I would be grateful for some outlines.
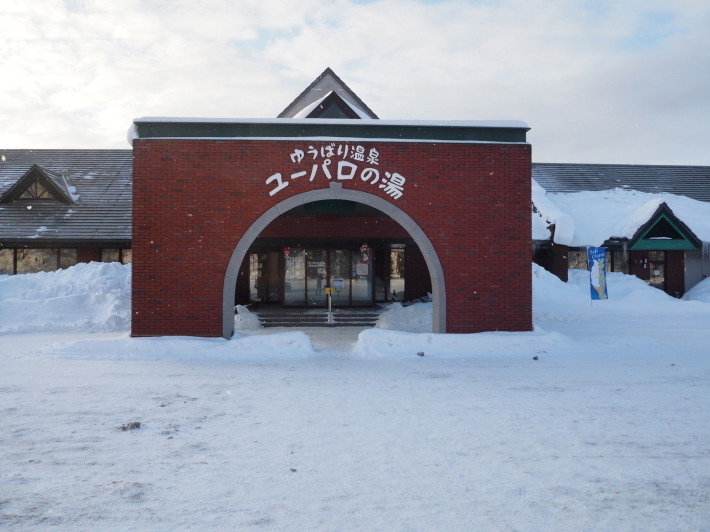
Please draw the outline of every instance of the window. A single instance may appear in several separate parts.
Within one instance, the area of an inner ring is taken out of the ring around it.
[[[34,181],[17,199],[55,199],[53,195],[41,184],[37,181]]]
[[[649,284],[654,287],[665,290],[665,262],[666,260],[665,251],[648,251],[648,266],[650,275]]]
[[[17,249],[17,274],[20,274],[55,271],[57,268],[57,258],[58,256],[57,249]]]
[[[59,269],[65,269],[77,264],[78,261],[77,256],[77,249],[64,248],[59,250]]]
[[[613,259],[613,272],[620,272],[625,274],[629,274],[628,258],[627,254],[622,251],[612,251]]]
[[[132,263],[132,251],[131,247],[126,249],[122,249],[121,252],[121,263],[124,264],[128,264]]]
[[[568,250],[568,269],[577,269],[588,270],[588,258],[586,249],[581,251],[577,250]]]
[[[120,262],[120,249],[101,249],[100,258],[100,262]]]
[[[405,256],[404,249],[399,250],[390,250],[390,276],[389,297],[391,301],[393,298],[400,302],[404,301],[405,264],[404,260]]]
[[[0,249],[0,275],[10,275],[14,274],[14,249]]]

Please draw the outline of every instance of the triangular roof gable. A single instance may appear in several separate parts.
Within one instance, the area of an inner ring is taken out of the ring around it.
[[[0,200],[0,203],[8,203],[19,198],[35,181],[39,183],[58,201],[69,204],[74,203],[65,180],[61,174],[43,167],[35,163],[14,185],[7,190]]]
[[[278,115],[278,118],[293,118],[304,109],[325,96],[328,92],[332,91],[346,102],[362,110],[370,119],[378,119],[377,115],[345,84],[330,68],[326,68],[323,73],[319,76],[290,104]]]
[[[342,119],[369,119],[366,113],[345,100],[339,95],[331,90],[327,95],[323,97],[296,114],[294,118],[319,118]]]
[[[651,218],[642,226],[638,230],[629,242],[628,248],[632,250],[699,250],[702,246],[702,242],[683,222],[676,217],[666,203],[662,203]],[[656,237],[652,236],[655,230],[662,226],[666,227],[665,231],[674,236]]]

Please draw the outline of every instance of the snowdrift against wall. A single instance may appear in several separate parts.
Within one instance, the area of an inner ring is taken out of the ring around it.
[[[127,331],[130,326],[130,304],[131,266],[118,263],[94,263],[78,264],[65,270],[19,275],[0,275],[0,333],[61,332],[72,332]]]

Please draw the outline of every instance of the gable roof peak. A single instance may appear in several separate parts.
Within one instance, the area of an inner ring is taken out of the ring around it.
[[[46,168],[36,163],[34,163],[27,172],[20,177],[0,198],[0,203],[7,203],[18,199],[29,187],[35,183],[41,184],[53,199],[69,204],[75,203],[73,195],[69,189],[69,185],[65,177],[62,173]]]
[[[292,102],[278,115],[278,118],[294,118],[318,101],[323,100],[332,92],[359,116],[352,118],[361,118],[378,119],[378,117],[335,73],[329,66]]]

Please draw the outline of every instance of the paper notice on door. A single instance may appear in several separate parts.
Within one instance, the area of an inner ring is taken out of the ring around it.
[[[367,263],[358,263],[356,266],[356,275],[361,276],[367,276],[369,272],[368,265]]]

